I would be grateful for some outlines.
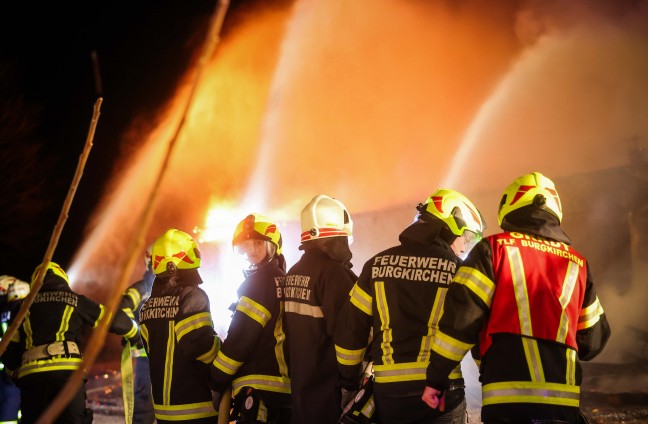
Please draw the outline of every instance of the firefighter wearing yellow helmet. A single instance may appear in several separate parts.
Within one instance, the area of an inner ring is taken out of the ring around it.
[[[344,204],[340,200],[321,194],[314,197],[301,211],[301,250],[305,251],[298,262],[291,267],[285,278],[284,296],[286,313],[284,319],[290,356],[289,366],[291,381],[293,423],[335,423],[342,411],[333,336],[340,309],[357,278],[351,269],[352,254],[348,243],[352,236],[353,222]]]
[[[219,349],[221,342],[213,327],[208,295],[198,286],[203,282],[198,271],[201,264],[200,250],[195,240],[185,232],[172,228],[167,231],[152,244],[151,261],[155,278],[150,297],[144,304],[140,313],[141,332],[149,362],[155,417],[158,423],[175,423],[179,421],[197,424],[214,423],[218,414],[212,404],[209,376],[209,368]]]
[[[71,290],[67,274],[61,266],[53,262],[48,262],[44,274],[42,287],[34,298],[27,314],[8,346],[2,359],[7,369],[16,380],[21,392],[22,423],[35,423],[49,405],[63,388],[74,371],[83,364],[83,353],[80,343],[88,328],[95,327],[106,313],[104,306]],[[92,422],[92,410],[86,410],[86,388],[82,386],[77,392],[58,418],[62,422]],[[110,324],[109,331],[136,342],[139,338],[138,325],[120,309],[115,315]],[[32,279],[33,284],[43,264],[35,269]]]
[[[373,382],[374,404],[366,402],[371,385],[365,385],[354,399],[354,404],[343,416],[340,422],[366,424],[377,422],[388,423],[401,423],[464,422],[466,413],[464,382],[459,365],[450,373],[450,389],[447,394],[446,410],[442,413],[427,406],[421,400],[425,383],[425,369],[430,360],[429,348],[435,337],[435,331],[446,291],[461,263],[461,259],[481,238],[486,225],[479,211],[468,198],[456,190],[443,188],[437,190],[422,204],[417,205],[417,213],[413,222],[401,232],[398,244],[376,254],[366,262],[341,311],[341,325],[336,328],[335,346],[344,397],[352,398],[359,388],[360,374],[367,359],[373,360]]]
[[[561,227],[563,212],[560,199],[553,181],[537,171],[515,179],[504,191],[499,205],[498,220],[503,231],[487,237],[478,244],[460,268],[448,290],[436,336],[432,343],[431,358],[427,371],[427,387],[422,398],[431,408],[438,408],[444,398],[447,404],[447,376],[467,351],[474,347],[478,348],[481,359],[480,373],[483,406],[480,419],[485,423],[579,422],[579,398],[581,379],[579,360],[591,360],[602,351],[610,335],[609,324],[594,287],[589,262],[575,249]]]
[[[221,394],[231,387],[234,407],[233,419],[238,423],[259,423],[290,424],[290,380],[288,376],[285,336],[282,330],[284,307],[281,295],[281,288],[286,266],[282,250],[282,237],[277,225],[267,217],[258,213],[252,213],[244,218],[235,228],[232,240],[232,247],[241,264],[245,278],[237,290],[238,299],[235,306],[226,339],[213,363],[211,374],[215,390]]]

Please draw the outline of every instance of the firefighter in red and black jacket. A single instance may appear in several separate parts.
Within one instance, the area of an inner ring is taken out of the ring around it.
[[[427,373],[427,385],[422,399],[432,407],[441,406],[447,383],[447,374],[471,347],[478,344],[481,356],[480,379],[482,386],[482,421],[487,424],[500,423],[578,423],[580,390],[582,375],[579,360],[590,360],[602,351],[610,335],[609,325],[594,288],[588,261],[570,245],[570,240],[560,227],[563,214],[560,199],[553,182],[537,171],[520,177],[506,188],[499,205],[498,220],[504,232],[485,238],[473,249],[450,285]]]
[[[482,216],[472,202],[461,193],[450,189],[439,189],[427,198],[426,202],[417,206],[418,213],[413,223],[403,230],[399,237],[400,244],[380,252],[367,261],[342,311],[340,324],[336,329],[336,352],[344,388],[353,394],[357,390],[361,365],[368,349],[373,363],[375,381],[374,392],[378,423],[464,423],[466,415],[465,387],[460,365],[448,372],[452,381],[448,397],[448,407],[443,414],[420,401],[425,387],[425,370],[430,359],[429,350],[433,340],[444,299],[450,283],[461,263],[461,259],[481,238],[486,225]],[[365,417],[353,422],[374,422],[370,410],[360,410]],[[366,342],[372,334],[373,339],[369,348]]]
[[[340,388],[333,336],[338,314],[357,278],[351,269],[352,254],[349,247],[349,239],[352,235],[352,220],[345,206],[338,200],[325,195],[316,195],[301,212],[301,248],[304,252],[299,260],[287,273],[284,284],[285,315],[284,321],[290,357],[289,370],[291,381],[292,409],[292,423],[297,424],[328,424],[337,422],[342,412]]]
[[[233,250],[241,262],[245,279],[238,289],[238,299],[226,337],[214,362],[211,373],[215,391],[222,394],[226,388],[231,387],[237,423],[257,423],[290,424],[290,381],[288,374],[285,340],[282,324],[284,310],[281,289],[286,266],[282,250],[282,237],[276,225],[267,217],[257,213],[249,215],[236,226],[232,242]]]
[[[22,423],[34,423],[56,397],[83,360],[80,343],[87,327],[96,327],[106,311],[102,305],[74,292],[70,287],[67,273],[57,264],[49,261],[43,283],[19,329],[13,336],[2,359],[21,391],[21,399]],[[57,419],[57,422],[74,423],[92,422],[91,410],[86,410],[86,394],[83,384],[76,394]],[[139,331],[136,323],[119,309],[115,314],[108,331],[135,341],[139,340]],[[37,276],[42,264],[37,267],[32,276],[32,285]]]
[[[203,282],[197,270],[201,264],[200,250],[194,239],[185,232],[170,228],[165,234],[156,240],[152,246],[152,264],[155,277],[150,298],[145,302],[140,313],[141,332],[149,362],[155,414],[158,423],[176,423],[181,422],[198,424],[215,422],[218,414],[212,404],[209,373],[211,364],[217,353],[221,342],[213,327],[208,295],[198,286]]]

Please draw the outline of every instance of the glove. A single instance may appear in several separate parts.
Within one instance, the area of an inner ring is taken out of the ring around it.
[[[348,390],[344,388],[341,388],[341,409],[344,410],[349,403],[353,402],[354,399],[358,391],[356,390]]]

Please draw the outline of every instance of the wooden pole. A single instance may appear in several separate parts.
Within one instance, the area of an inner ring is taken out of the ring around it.
[[[209,29],[191,86],[189,95],[187,100],[179,123],[170,141],[163,161],[152,189],[147,200],[146,206],[138,221],[136,236],[132,238],[127,254],[128,259],[123,268],[117,283],[106,306],[107,313],[98,324],[87,343],[82,364],[72,375],[59,394],[38,419],[37,424],[51,424],[60,414],[79,389],[85,377],[85,372],[93,366],[100,351],[103,347],[111,319],[116,310],[127,282],[130,277],[135,264],[140,258],[139,254],[144,248],[145,236],[153,216],[155,204],[159,195],[159,189],[185,121],[198,85],[206,64],[211,57],[220,38],[219,34],[229,5],[229,0],[219,0],[211,19]]]
[[[93,141],[103,99],[100,97],[95,102],[93,114],[84,149],[80,157],[74,177],[69,189],[57,222],[51,236],[50,241],[40,268],[37,274],[36,279],[31,285],[30,292],[28,296],[24,299],[19,310],[4,336],[0,341],[0,357],[5,352],[7,345],[21,324],[35,297],[42,286],[45,273],[50,262],[68,216],[69,211],[86,163],[90,151],[93,145]]]

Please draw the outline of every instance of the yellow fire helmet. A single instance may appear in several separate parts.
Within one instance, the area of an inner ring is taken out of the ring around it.
[[[418,208],[421,212],[426,211],[446,223],[452,233],[458,237],[464,235],[466,229],[474,234],[474,243],[478,242],[483,236],[486,225],[484,218],[474,204],[465,196],[456,190],[448,189],[438,189],[435,193],[428,197],[425,203]]]
[[[153,243],[151,250],[152,264],[153,272],[157,275],[167,271],[170,263],[178,269],[195,269],[200,267],[201,263],[201,255],[196,241],[188,234],[172,227]]]
[[[56,275],[62,278],[69,284],[69,280],[67,275],[65,271],[57,263],[53,262],[49,262],[45,274],[50,270]],[[35,269],[31,277],[31,286],[35,283],[38,272],[41,268],[43,264],[39,264]]]
[[[325,195],[321,194],[314,197],[304,208],[301,213],[301,242],[330,237],[349,236],[351,242],[353,223],[351,218],[346,208],[343,203],[336,199]]]
[[[563,217],[561,202],[553,181],[538,172],[533,172],[517,178],[506,188],[501,199],[498,212],[498,223],[501,226],[507,214],[526,206],[533,205],[549,212],[558,218],[560,223]]]
[[[252,213],[242,220],[236,227],[233,235],[232,244],[233,246],[244,240],[251,239],[255,239],[268,241],[275,245],[277,254],[282,254],[282,237],[276,225],[267,217],[261,214],[256,213]]]

